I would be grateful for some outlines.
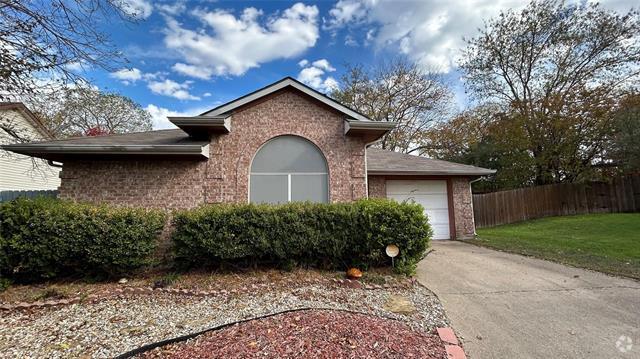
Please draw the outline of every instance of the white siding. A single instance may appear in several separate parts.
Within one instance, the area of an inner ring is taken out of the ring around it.
[[[46,161],[39,159],[32,160],[31,157],[0,150],[0,190],[56,190],[60,184],[59,173],[59,168],[49,166]],[[13,110],[2,110],[1,116],[11,119],[16,128],[22,135],[26,134],[35,141],[46,140],[23,116],[19,111]],[[0,138],[1,144],[8,144],[12,143],[11,138],[4,133]],[[37,162],[37,167],[34,168],[33,161]]]

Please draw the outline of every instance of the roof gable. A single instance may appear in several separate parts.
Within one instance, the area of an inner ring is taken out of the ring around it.
[[[282,89],[288,88],[292,88],[307,95],[345,115],[347,118],[359,121],[372,121],[368,117],[350,108],[302,83],[290,77],[287,77],[274,83],[243,96],[219,106],[209,111],[203,113],[199,116],[221,116],[229,113],[235,109],[260,99]]]
[[[0,111],[14,111],[18,112],[28,125],[29,125],[39,133],[43,138],[48,139],[54,139],[55,137],[49,130],[40,120],[40,119],[33,114],[23,103],[19,102],[5,102],[0,104]]]

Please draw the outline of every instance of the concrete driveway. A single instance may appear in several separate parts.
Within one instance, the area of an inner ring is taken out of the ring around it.
[[[600,273],[569,267],[546,261],[491,250],[459,242],[443,241],[433,241],[434,250],[418,266],[418,280],[438,295],[442,302],[456,332],[463,337],[463,344],[469,357],[474,359],[515,358],[640,358],[640,282],[632,280],[608,276]],[[619,346],[615,345],[621,336],[629,337],[632,343],[630,351],[622,352],[628,348],[626,338]]]

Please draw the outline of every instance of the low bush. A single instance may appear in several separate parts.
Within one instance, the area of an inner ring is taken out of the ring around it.
[[[365,269],[371,266],[391,265],[391,261],[384,253],[387,244],[396,244],[400,249],[400,254],[395,260],[397,270],[406,274],[412,274],[418,261],[422,259],[431,237],[431,231],[420,205],[380,199],[369,199],[350,203],[328,204],[294,203],[274,206],[249,204],[237,205],[211,205],[192,210],[175,212],[173,238],[175,258],[178,264],[189,266],[216,265],[227,263],[242,265],[266,263],[286,268],[296,265],[342,269],[351,266],[357,266]]]
[[[161,212],[137,209],[96,206],[48,198],[26,199],[21,198],[0,204],[0,277],[21,281],[33,281],[60,276],[76,275],[105,277],[125,274],[149,263],[150,257],[165,222],[165,216]]]

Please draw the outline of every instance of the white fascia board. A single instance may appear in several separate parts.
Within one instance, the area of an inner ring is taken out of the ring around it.
[[[288,86],[292,87],[329,106],[343,113],[349,117],[359,121],[371,121],[370,119],[323,95],[314,90],[291,79],[288,78],[248,95],[240,98],[227,104],[212,110],[203,114],[203,116],[217,116],[232,111],[232,110],[282,89]]]

